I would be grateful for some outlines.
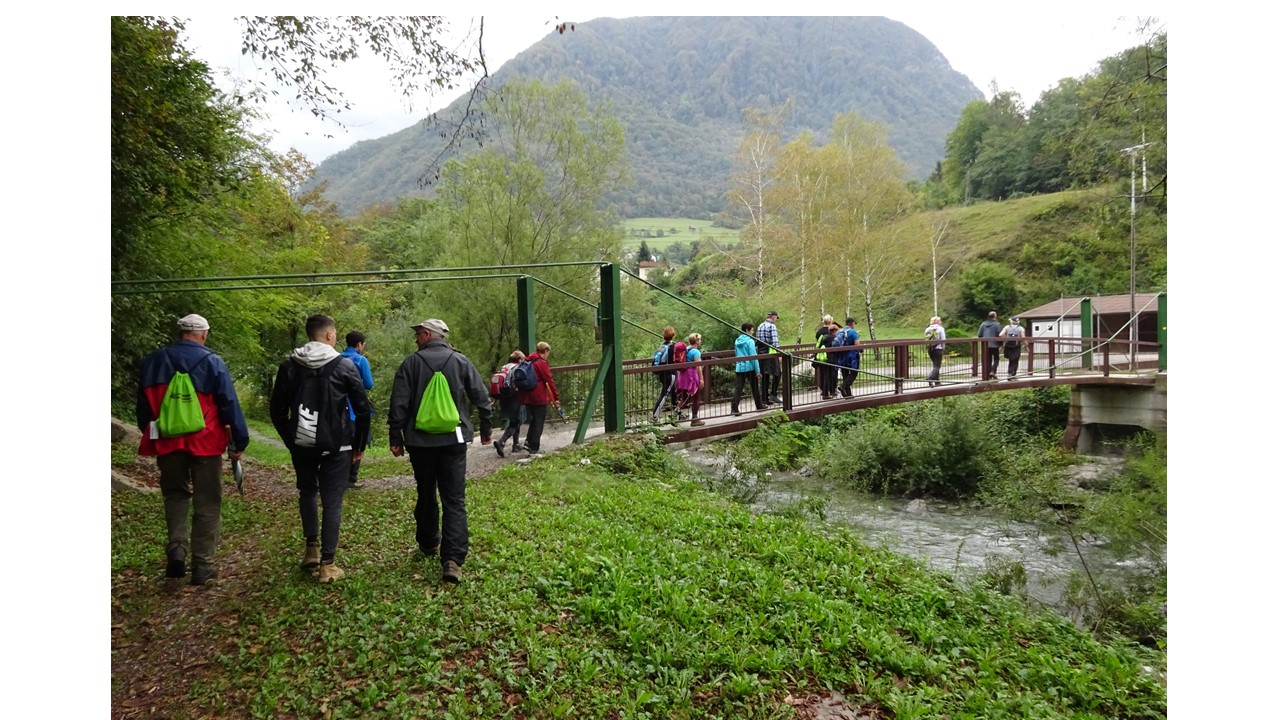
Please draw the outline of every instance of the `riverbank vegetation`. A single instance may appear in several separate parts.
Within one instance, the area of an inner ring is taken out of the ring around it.
[[[460,586],[440,586],[437,567],[416,553],[412,533],[413,486],[347,495],[339,560],[349,575],[338,584],[321,586],[297,568],[296,500],[286,473],[243,498],[227,495],[219,580],[201,591],[163,585],[163,521],[157,496],[115,492],[112,499],[113,707],[147,707],[165,717],[630,717],[809,717],[816,706],[844,707],[865,717],[1154,718],[1167,714],[1160,657],[1132,644],[1091,636],[1051,613],[1035,612],[984,587],[965,589],[913,560],[865,545],[854,533],[796,518],[756,514],[703,490],[696,473],[651,438],[631,435],[578,447],[468,483],[472,548]],[[162,669],[167,681],[162,691],[148,693]]]
[[[1066,579],[1070,592],[1064,611],[1082,625],[1103,633],[1115,633],[1154,646],[1164,646],[1166,630],[1164,609],[1167,598],[1166,537],[1167,518],[1166,443],[1164,433],[1143,433],[1115,448],[1125,458],[1117,474],[1086,486],[1068,481],[1069,469],[1082,459],[1057,447],[1067,418],[1069,390],[1063,386],[916,402],[834,416],[815,423],[789,423],[778,420],[763,423],[727,451],[736,475],[717,481],[721,491],[745,500],[761,490],[763,473],[807,467],[822,478],[867,493],[908,498],[943,498],[976,504],[1003,514],[1011,521],[1030,522],[1045,529],[1045,551],[1070,554],[1079,559],[1079,569]],[[992,587],[1028,600],[1025,570],[1019,562],[994,561],[983,579]],[[1084,543],[1134,565],[1123,582],[1093,573],[1079,551]]]

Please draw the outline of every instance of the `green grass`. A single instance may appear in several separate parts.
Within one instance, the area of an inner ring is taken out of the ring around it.
[[[259,464],[289,470],[292,466],[289,451],[268,441],[278,442],[279,437],[274,428],[269,422],[249,419],[248,424],[251,429],[268,439],[253,438],[245,455]],[[367,448],[360,469],[360,478],[372,478],[413,474],[407,457],[396,458],[392,455],[383,435]],[[385,426],[378,429],[385,433]]]
[[[796,717],[786,699],[838,689],[855,705],[884,709],[890,717],[1077,718],[1165,717],[1165,690],[1141,670],[1142,659],[1128,646],[1100,643],[1052,614],[1029,614],[1018,602],[985,590],[965,591],[915,561],[867,546],[849,532],[776,516],[758,516],[706,492],[661,446],[633,437],[597,443],[468,483],[471,549],[461,586],[440,586],[438,566],[414,554],[411,490],[348,495],[339,560],[348,577],[334,586],[320,586],[296,569],[297,529],[286,499],[279,508],[232,501],[222,546],[261,552],[261,560],[241,571],[236,592],[210,596],[198,611],[216,649],[212,664],[191,680],[183,711],[198,717],[319,717],[757,718]],[[163,565],[160,531],[140,532],[143,517],[155,518],[155,503],[116,493],[112,502],[113,573],[153,573]],[[157,606],[138,598],[116,604],[115,624],[127,639]]]
[[[711,221],[685,218],[634,218],[621,221],[619,225],[624,230],[624,248],[637,249],[644,240],[652,250],[660,250],[676,242],[682,242],[687,245],[694,241],[704,241],[713,238],[722,243],[738,241],[739,231],[720,227],[714,227]],[[635,235],[633,231],[645,231],[650,231],[650,237]],[[662,230],[664,237],[656,237],[657,230]],[[690,227],[697,228],[693,232]]]

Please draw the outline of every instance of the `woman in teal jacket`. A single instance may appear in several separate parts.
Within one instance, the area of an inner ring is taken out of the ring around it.
[[[752,394],[757,411],[766,409],[761,400],[758,380],[760,369],[758,359],[738,360],[735,366],[735,386],[731,404],[732,415],[737,416],[741,415],[739,408],[744,383],[749,381]],[[756,355],[756,345],[753,333],[754,323],[745,322],[740,326],[742,332],[736,340],[734,345],[736,357],[751,357]]]

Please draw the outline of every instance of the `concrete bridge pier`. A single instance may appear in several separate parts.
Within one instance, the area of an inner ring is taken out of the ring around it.
[[[1072,387],[1068,422],[1061,445],[1065,449],[1072,450],[1082,454],[1100,454],[1103,449],[1103,439],[1112,436],[1130,434],[1137,429],[1165,430],[1167,420],[1167,373],[1159,373],[1153,386],[1134,386],[1110,384],[1100,385],[1077,385]]]

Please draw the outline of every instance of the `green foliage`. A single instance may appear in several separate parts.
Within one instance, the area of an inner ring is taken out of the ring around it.
[[[1015,273],[1008,266],[990,261],[979,261],[968,266],[961,272],[959,280],[959,290],[962,312],[970,319],[985,318],[986,314],[993,309],[1017,307],[1018,298]]]
[[[240,155],[247,147],[239,133],[243,117],[214,86],[207,67],[178,42],[183,23],[165,18],[112,16],[111,21],[111,252],[113,275],[129,275],[131,256],[144,251],[149,238],[161,228],[171,233],[174,218],[184,216],[208,196],[235,185],[241,176]]]
[[[799,422],[790,422],[784,413],[771,413],[763,419],[734,446],[730,454],[737,466],[750,471],[761,470],[782,470],[794,468],[799,460],[809,455],[818,441],[821,431],[819,427]]]
[[[832,437],[819,453],[816,467],[824,477],[864,491],[912,497],[922,496],[963,497],[973,494],[991,467],[997,445],[988,432],[973,420],[972,403],[966,398],[914,402],[895,412],[881,414]]]
[[[443,233],[432,266],[470,266],[598,260],[615,261],[621,257],[621,236],[614,217],[601,210],[603,194],[626,183],[627,173],[621,125],[603,108],[588,108],[586,97],[567,82],[552,86],[537,81],[508,83],[486,106],[507,128],[501,139],[464,161],[451,161],[442,172],[439,201]],[[489,281],[434,283],[415,292],[414,306],[448,309],[446,320],[456,329],[450,337],[481,368],[497,367],[518,344],[516,295],[511,277]],[[539,284],[537,291],[538,340],[550,341],[560,363],[573,363],[596,357],[593,307]],[[535,268],[529,273],[547,284],[590,302],[598,302],[598,270],[582,267]]]
[[[936,172],[920,189],[926,206],[981,200],[996,200],[1033,193],[1052,192],[1109,182],[1128,174],[1130,160],[1118,150],[1150,141],[1144,156],[1153,194],[1163,199],[1167,148],[1167,37],[1162,28],[1145,22],[1143,43],[1099,62],[1097,69],[1082,78],[1067,78],[1043,94],[1028,112],[1017,93],[996,90],[991,101],[975,100],[965,107],[946,141],[946,156]]]

